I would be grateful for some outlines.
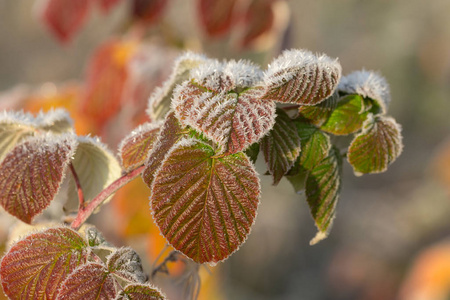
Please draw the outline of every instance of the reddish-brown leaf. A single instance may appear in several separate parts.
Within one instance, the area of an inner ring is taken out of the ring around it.
[[[252,0],[244,16],[245,32],[241,43],[243,47],[248,47],[256,40],[267,32],[270,31],[273,25],[275,16],[274,15],[273,6],[274,0]]]
[[[273,183],[274,185],[278,184],[281,179],[289,170],[293,165],[300,153],[301,148],[300,143],[300,138],[297,132],[297,128],[295,124],[287,114],[282,109],[278,109],[275,124],[272,129],[261,141],[261,146],[267,166],[273,178]]]
[[[163,300],[167,298],[156,288],[150,285],[146,284],[131,284],[127,286],[123,289],[115,300]]]
[[[100,128],[112,117],[120,111],[124,87],[128,76],[127,65],[130,59],[136,50],[136,43],[133,41],[124,41],[113,39],[104,43],[97,48],[89,62],[85,96],[80,104],[83,114],[94,120]]]
[[[83,25],[88,15],[90,0],[79,0],[75,1],[71,0],[46,0],[40,12],[40,16],[44,23],[57,38],[62,42],[68,42]]]
[[[142,175],[144,182],[151,188],[155,174],[157,170],[160,166],[164,158],[168,151],[172,148],[175,143],[181,139],[184,134],[183,129],[181,125],[175,116],[174,112],[170,112],[166,117],[165,121],[161,128],[159,135],[151,151],[148,155],[146,163],[145,162],[146,168]]]
[[[80,265],[85,264],[90,255],[86,242],[74,231],[68,228],[61,227],[59,228],[53,228],[37,233],[32,234],[20,241],[14,244],[1,261],[0,268],[0,272],[3,289],[10,299],[25,299],[34,300],[55,299],[59,288],[61,284],[70,273]]]
[[[129,170],[133,168],[143,164],[147,159],[149,152],[152,148],[159,134],[161,124],[146,123],[146,124],[140,126],[134,130],[131,134],[124,138],[119,146],[119,151],[122,163],[122,165],[125,170]]]
[[[341,67],[338,61],[330,58],[325,55],[318,56],[308,51],[295,49],[285,51],[271,63],[263,78],[267,89],[264,98],[277,102],[301,104],[302,105],[316,105],[332,95],[337,86],[341,76]]]
[[[236,16],[236,9],[239,2],[238,0],[198,0],[198,8],[199,18],[202,26],[206,34],[210,37],[218,37],[223,35],[229,32],[232,26],[235,22]]]
[[[0,203],[7,212],[15,216],[24,222],[30,223],[35,216],[43,211],[51,202],[57,193],[62,182],[65,170],[72,156],[74,155],[77,144],[74,136],[68,134],[57,136],[49,134],[32,138],[17,146],[10,152],[5,157],[0,166]]]
[[[149,25],[154,23],[160,18],[164,11],[169,1],[170,0],[133,0],[132,9],[132,13],[135,18],[144,22]]]
[[[192,140],[183,140],[176,144],[168,154],[157,173],[152,186],[151,205],[155,220],[162,233],[173,247],[198,263],[215,263],[223,260],[230,256],[246,239],[254,222],[259,201],[260,193],[260,186],[257,174],[247,156],[242,153],[221,157],[214,157],[215,152],[212,147],[202,142]]]
[[[103,264],[95,263],[89,263],[81,266],[70,274],[63,283],[58,293],[57,300],[77,300],[81,299],[86,300],[109,300],[114,299],[117,295],[117,291],[118,283]]]

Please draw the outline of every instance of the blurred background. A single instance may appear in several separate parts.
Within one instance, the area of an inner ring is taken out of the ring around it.
[[[183,260],[168,264],[169,275],[157,274],[154,280],[173,299],[185,299],[184,289],[201,286],[199,299],[231,299],[378,300],[382,299],[419,300],[450,300],[450,42],[450,1],[388,0],[301,0],[295,1],[273,0],[90,0],[90,5],[79,4],[87,1],[60,1],[0,0],[0,109],[22,109],[35,112],[61,106],[70,111],[78,134],[92,133],[100,136],[114,150],[119,142],[130,130],[146,120],[144,112],[150,92],[165,80],[177,55],[187,49],[203,53],[213,58],[248,58],[264,67],[284,49],[301,48],[339,58],[344,74],[362,69],[379,71],[390,83],[392,98],[388,113],[403,126],[404,151],[398,160],[383,174],[355,177],[348,163],[344,167],[343,185],[333,229],[327,239],[314,246],[308,245],[316,230],[303,194],[299,196],[285,179],[276,187],[271,186],[271,177],[261,176],[263,189],[257,220],[246,243],[226,261],[214,267],[199,267]],[[124,188],[92,221],[114,245],[130,245],[140,253],[148,271],[162,261],[154,261],[164,249],[163,259],[170,251],[152,221],[148,207],[148,189],[139,179]],[[10,230],[16,224],[5,212],[0,212],[0,253],[5,250]],[[260,175],[266,171],[260,157],[257,168]]]

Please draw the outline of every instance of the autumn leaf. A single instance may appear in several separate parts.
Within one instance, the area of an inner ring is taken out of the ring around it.
[[[224,260],[234,252],[246,239],[254,222],[259,201],[260,189],[259,179],[252,165],[246,156],[242,153],[221,157],[214,157],[215,153],[211,146],[196,140],[188,140],[184,139],[176,144],[168,154],[157,173],[152,186],[151,205],[155,220],[162,233],[173,247],[198,263],[214,263]]]
[[[163,300],[167,298],[156,288],[148,284],[131,284],[127,286],[121,291],[119,295],[116,299],[119,300]]]
[[[170,0],[132,0],[132,15],[137,19],[141,21],[145,22],[145,24],[149,25],[154,23],[160,19],[169,1]]]
[[[202,28],[209,37],[219,37],[224,35],[228,33],[232,27],[236,18],[236,9],[240,1],[234,0],[197,0],[198,13]]]

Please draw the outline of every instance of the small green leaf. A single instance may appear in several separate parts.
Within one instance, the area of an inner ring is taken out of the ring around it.
[[[79,266],[86,263],[91,254],[84,239],[76,232],[66,227],[58,227],[45,230],[41,232],[31,234],[24,239],[15,243],[2,259],[0,265],[0,273],[3,290],[10,299],[34,299],[38,300],[55,299],[59,288],[61,284],[69,274]]]
[[[77,138],[79,143],[72,162],[79,179],[86,203],[93,199],[100,192],[107,186],[115,180],[120,177],[122,169],[117,159],[106,146],[98,138],[84,137],[82,136]],[[68,199],[64,209],[70,211],[76,210],[78,207],[78,196],[76,184],[71,174],[68,174],[69,185],[68,188]]]
[[[313,106],[309,106],[305,105],[299,107],[299,116],[307,120],[312,124],[317,126],[321,126],[331,115],[331,114],[336,107],[339,96],[337,92],[335,92],[329,97],[323,101],[318,104]]]
[[[89,263],[81,266],[74,271],[66,278],[58,292],[57,300],[77,300],[81,299],[88,300],[105,300],[114,299],[118,293],[117,291],[119,284],[104,265],[99,263]]]
[[[264,99],[285,103],[292,103],[304,105],[316,105],[332,95],[338,84],[341,74],[341,67],[338,61],[330,58],[324,55],[317,56],[308,51],[295,49],[285,51],[269,65],[269,69],[265,72],[264,81],[266,88]]]
[[[331,114],[327,121],[320,127],[321,130],[337,135],[347,135],[356,132],[360,130],[369,113],[371,106],[370,100],[365,99],[358,95],[349,95],[340,99],[335,110]]]
[[[176,144],[168,154],[158,171],[152,186],[151,205],[155,221],[163,234],[172,246],[196,262],[201,263],[215,263],[223,260],[230,256],[246,239],[254,222],[259,201],[260,193],[259,179],[253,166],[245,154],[239,153],[227,156],[216,156],[212,147],[202,142],[192,140],[183,140]]]
[[[317,165],[326,157],[328,156],[331,146],[330,137],[311,124],[300,121],[296,122],[298,132],[301,140],[301,144],[300,165],[307,170],[311,170]]]
[[[269,170],[272,175],[274,185],[278,184],[281,179],[289,170],[293,165],[300,153],[301,148],[300,144],[300,140],[295,123],[292,120],[282,109],[278,109],[275,124],[272,129],[261,141],[261,147],[263,151],[265,160]]]
[[[147,159],[148,154],[157,138],[162,124],[156,123],[147,123],[142,125],[137,128],[129,135],[123,139],[119,146],[119,151],[122,164],[123,168],[128,171],[140,165],[144,164]]]
[[[173,146],[176,143],[186,134],[187,130],[183,130],[182,126],[178,120],[175,116],[174,112],[168,113],[162,126],[159,135],[157,139],[154,143],[153,147],[148,156],[146,163],[145,162],[146,167],[142,175],[143,181],[151,188],[154,177],[156,172],[160,166],[165,156]]]
[[[121,292],[115,300],[162,300],[166,299],[163,293],[156,288],[148,284],[131,284],[127,286]]]
[[[384,172],[390,163],[394,162],[401,152],[403,147],[402,141],[401,128],[399,124],[397,124],[393,118],[381,116],[376,116],[368,119],[364,125],[363,131],[356,136],[350,145],[347,156],[349,162],[353,167],[355,174],[374,173]]]
[[[16,146],[13,150],[9,152],[0,165],[0,203],[7,212],[23,221],[27,223],[31,223],[32,219],[46,208],[54,198],[58,191],[62,182],[65,171],[77,147],[77,142],[74,136],[70,134],[56,136],[50,134],[46,134],[31,138],[24,142]]]
[[[331,228],[335,214],[341,183],[341,171],[342,159],[337,149],[332,148],[328,157],[324,159],[309,172],[306,179],[306,197],[318,231],[317,235],[311,240],[310,245],[314,244],[327,237]]]
[[[248,157],[253,164],[255,164],[257,160],[260,150],[260,144],[258,143],[254,143],[248,147],[244,152]]]

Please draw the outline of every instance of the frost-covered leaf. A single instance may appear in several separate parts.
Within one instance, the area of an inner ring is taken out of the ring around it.
[[[36,233],[30,235],[14,244],[1,261],[0,268],[0,272],[3,289],[10,299],[31,299],[36,300],[55,299],[59,288],[61,284],[70,273],[78,266],[86,263],[91,255],[86,243],[77,232],[65,227],[52,228]]]
[[[312,106],[305,105],[299,107],[299,116],[307,120],[311,123],[317,126],[321,126],[330,116],[334,109],[336,108],[339,97],[337,91],[329,97],[320,103],[316,105]]]
[[[172,246],[196,262],[201,263],[209,262],[214,263],[224,260],[234,252],[246,239],[254,222],[259,201],[260,193],[260,186],[257,174],[247,157],[242,153],[221,157],[215,157],[214,148],[200,141],[184,139],[175,145],[165,158],[155,178],[152,188],[151,205],[155,221],[163,234]]]
[[[164,122],[162,126],[158,137],[154,144],[153,148],[148,155],[148,158],[145,164],[146,168],[142,174],[142,178],[149,188],[151,187],[156,172],[160,166],[165,156],[173,146],[177,142],[185,135],[185,132],[181,126],[181,125],[175,116],[174,112],[170,112],[166,117]]]
[[[166,7],[169,0],[132,0],[132,13],[135,18],[139,20],[144,22],[149,25],[154,23],[160,18],[164,11]]]
[[[206,64],[192,71],[193,80],[185,82],[176,88],[172,103],[177,117],[183,125],[188,125],[200,132],[220,146],[220,152],[230,154],[240,152],[264,136],[273,127],[275,114],[275,106],[274,102],[261,99],[262,93],[262,88],[251,88],[259,80],[261,73],[258,68],[247,62],[241,61],[237,62],[232,61],[226,64],[217,62]]]
[[[198,0],[198,8],[199,18],[204,30],[209,37],[218,37],[228,33],[235,22],[236,14],[235,14],[238,3],[238,0]]]
[[[148,284],[130,284],[124,288],[124,290],[120,292],[116,300],[162,300],[166,299],[163,293],[156,288]]]
[[[91,247],[95,247],[101,245],[107,244],[106,240],[105,239],[101,233],[94,227],[88,227],[85,231],[86,240],[87,240],[89,246]]]
[[[77,173],[86,203],[91,200],[108,185],[121,176],[121,166],[116,158],[107,148],[107,147],[96,138],[82,136],[77,138],[79,143],[72,162],[75,172]],[[78,208],[78,197],[77,188],[71,174],[69,174],[68,202],[66,204],[66,209],[70,211],[74,209]]]
[[[297,128],[292,120],[282,109],[278,109],[274,125],[272,129],[261,141],[261,148],[264,154],[264,157],[270,173],[272,174],[274,185],[278,184],[281,179],[289,170],[293,165],[300,153],[301,147],[300,142],[300,138],[297,132]]]
[[[77,300],[81,299],[86,300],[110,300],[115,298],[117,294],[118,283],[103,264],[95,263],[89,263],[81,266],[70,274],[63,283],[58,293],[56,300]]]
[[[330,116],[320,128],[321,130],[337,135],[346,135],[357,132],[361,129],[364,122],[367,118],[369,114],[369,111],[372,107],[370,100],[365,99],[359,95],[352,94],[341,98],[336,107],[332,112]]]
[[[45,0],[39,12],[41,18],[43,22],[58,39],[62,42],[67,42],[72,39],[73,35],[80,29],[86,20],[88,13],[90,0],[79,0],[75,1],[71,0]]]
[[[355,71],[342,78],[343,79],[339,82],[338,89],[339,91],[348,94],[357,94],[363,97],[368,98],[375,100],[380,107],[382,113],[386,113],[391,99],[389,86],[387,82],[384,77],[377,73],[372,71],[367,71],[364,70],[360,71]]]
[[[311,170],[317,165],[325,158],[328,156],[331,146],[330,137],[326,134],[322,132],[316,127],[314,125],[298,121],[296,123],[299,135],[301,140],[301,144],[300,165],[307,170]]]
[[[324,55],[317,56],[310,52],[305,50],[287,50],[272,62],[264,75],[264,82],[267,90],[263,98],[278,102],[299,104],[304,105],[316,105],[332,95],[339,81],[341,74],[341,67],[338,61],[330,58]]]
[[[29,113],[21,111],[16,112],[12,111],[3,111],[0,115],[0,162],[7,153],[26,138],[33,136],[39,132],[46,131],[59,134],[73,131],[72,126],[72,121],[66,111],[62,109],[56,109],[45,113],[41,112],[35,117]]]
[[[31,138],[17,146],[7,154],[0,166],[0,203],[7,212],[15,216],[24,222],[30,223],[34,217],[43,211],[50,203],[57,193],[62,182],[65,170],[78,145],[74,136],[67,134],[58,136],[47,134],[40,136]]]
[[[189,52],[187,52],[180,56],[176,61],[171,75],[169,79],[163,83],[161,87],[156,88],[149,99],[147,113],[150,116],[151,120],[156,120],[163,119],[170,109],[171,107],[171,101],[174,89],[176,85],[180,84],[184,81],[189,79],[190,71],[209,60],[206,56]]]
[[[146,123],[133,130],[133,132],[123,139],[119,146],[119,151],[122,165],[125,170],[129,170],[143,164],[147,159],[148,154],[157,138],[162,124],[158,123]]]
[[[400,125],[396,123],[393,118],[381,116],[376,116],[368,119],[364,125],[363,131],[356,136],[350,145],[348,152],[348,161],[353,167],[355,174],[368,173],[377,173],[384,172],[387,168],[389,164],[396,160],[403,148],[401,130]]]
[[[127,247],[118,249],[111,254],[107,259],[107,264],[108,270],[118,276],[127,280],[144,283],[147,279],[147,275],[144,273],[140,258],[136,252],[132,249]]]
[[[333,148],[328,156],[312,169],[309,172],[306,179],[306,196],[310,209],[310,211],[315,221],[318,232],[315,237],[311,240],[310,244],[314,244],[327,237],[331,228],[335,214],[341,183],[341,169],[342,159],[337,149]]]

